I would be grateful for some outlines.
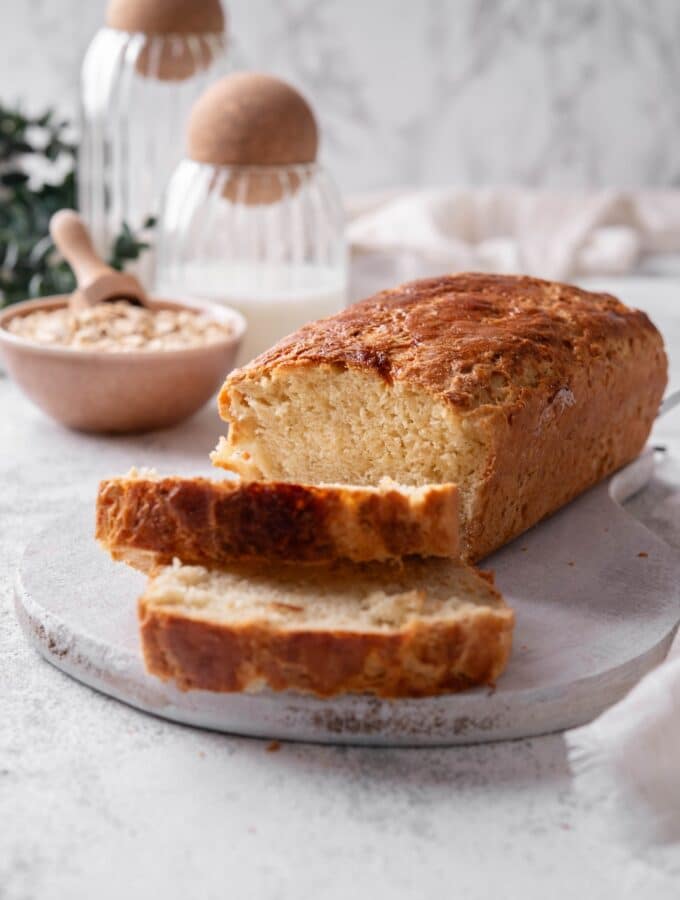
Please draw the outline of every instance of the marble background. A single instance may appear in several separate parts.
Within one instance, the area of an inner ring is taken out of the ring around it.
[[[229,7],[234,30],[252,66],[271,69],[304,87],[320,114],[324,136],[323,154],[346,191],[407,185],[520,183],[563,187],[605,185],[680,185],[680,4],[675,0],[561,0],[545,4],[524,0],[230,0]],[[102,20],[107,0],[4,0],[0,6],[0,101],[24,100],[31,108],[54,103],[68,113],[76,108],[78,65],[89,39]]]

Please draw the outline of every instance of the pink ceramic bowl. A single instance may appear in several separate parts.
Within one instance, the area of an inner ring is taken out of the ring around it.
[[[215,305],[187,303],[156,299],[149,301],[150,307],[199,310],[217,320],[231,325],[231,334],[222,341],[190,349],[157,351],[111,352],[74,349],[37,344],[16,336],[6,329],[11,318],[39,309],[53,309],[67,304],[68,296],[54,296],[13,305],[0,311],[0,352],[8,372],[29,398],[47,414],[68,427],[88,432],[111,433],[140,432],[173,425],[193,414],[212,397],[233,365],[246,328],[245,319],[234,309]]]

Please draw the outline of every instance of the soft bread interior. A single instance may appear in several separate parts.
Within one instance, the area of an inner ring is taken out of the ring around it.
[[[299,485],[303,487],[335,489],[359,495],[371,494],[376,496],[391,491],[395,491],[410,498],[414,504],[424,504],[432,492],[443,486],[439,483],[418,485],[408,484],[401,484],[390,477],[383,475],[375,485],[368,484],[362,485],[356,482],[352,483],[311,482]],[[153,468],[138,467],[132,466],[126,474],[115,479],[122,483],[126,481],[155,482],[160,482],[167,477],[182,480],[179,476],[165,476]],[[212,454],[215,464],[219,466],[215,454]],[[288,482],[292,479],[281,479]],[[230,478],[228,484],[233,483]],[[451,484],[444,487],[451,488]]]
[[[240,473],[243,477],[306,482],[344,482],[365,485],[378,484],[385,475],[403,485],[425,485],[429,483],[455,483],[459,488],[463,556],[471,558],[467,550],[468,524],[477,521],[479,489],[490,468],[492,454],[485,429],[476,428],[470,417],[461,420],[452,406],[400,382],[387,383],[375,374],[329,366],[281,366],[268,375],[227,382],[220,399],[220,414],[230,423],[228,437],[221,440],[211,458],[215,465]]]
[[[311,373],[307,367],[279,367],[270,375],[235,382],[221,396],[221,415],[230,423],[229,438],[223,438],[212,456],[213,463],[248,477],[295,481],[377,484],[385,475],[405,485],[451,482],[464,486],[485,468],[488,452],[477,433],[443,403],[401,383],[386,384],[380,377],[358,371],[319,365]]]
[[[382,633],[400,629],[412,622],[449,622],[492,609],[513,616],[489,580],[465,565],[448,560],[412,558],[400,564],[373,563],[360,565],[340,563],[330,566],[307,567],[302,571],[293,565],[242,565],[220,572],[197,566],[184,566],[177,562],[159,571],[149,582],[143,600],[145,607],[219,624],[265,624],[270,628]]]

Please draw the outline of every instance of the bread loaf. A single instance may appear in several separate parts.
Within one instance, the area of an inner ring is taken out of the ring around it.
[[[96,537],[115,559],[122,559],[145,572],[178,558],[183,562],[219,568],[235,560],[287,561],[306,564],[345,559],[356,561],[384,560],[413,554],[455,557],[458,553],[458,496],[454,485],[437,485],[413,488],[384,482],[380,487],[314,486],[272,482],[248,483],[228,480],[213,481],[203,478],[161,477],[135,473],[101,482],[98,495]]]
[[[464,558],[477,561],[632,459],[643,449],[666,384],[666,359],[661,336],[644,313],[627,308],[614,297],[523,276],[461,274],[414,282],[385,292],[298,331],[226,379],[218,403],[230,430],[213,455],[214,463],[248,477],[292,481],[373,484],[386,475],[404,484],[456,483],[461,493],[461,534]]]
[[[324,697],[345,692],[366,692],[385,697],[415,697],[443,693],[494,682],[506,665],[512,643],[513,614],[489,581],[470,568],[447,559],[410,559],[402,563],[337,563],[331,566],[235,565],[222,572],[174,564],[152,577],[138,605],[146,669],[163,679],[172,679],[181,688],[228,692],[268,689],[308,692]]]

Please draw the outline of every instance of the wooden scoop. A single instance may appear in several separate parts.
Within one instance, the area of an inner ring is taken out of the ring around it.
[[[59,211],[52,216],[50,223],[50,233],[55,244],[71,267],[75,276],[78,288],[71,296],[69,304],[72,309],[81,310],[99,303],[125,300],[134,305],[141,306],[147,305],[147,295],[139,281],[131,274],[118,272],[103,261],[95,251],[88,229],[81,217],[75,211],[65,209]]]

